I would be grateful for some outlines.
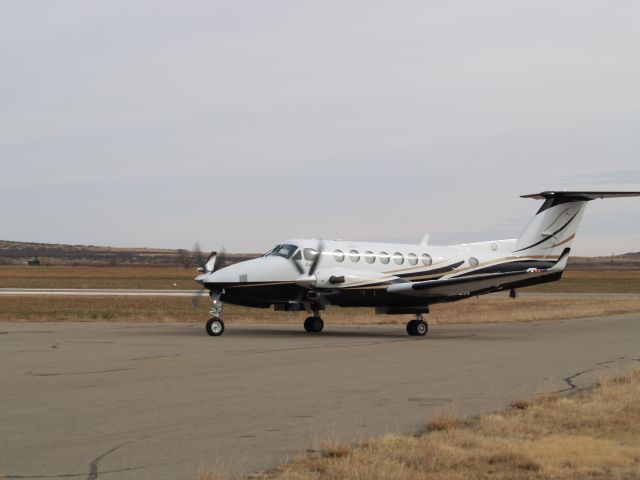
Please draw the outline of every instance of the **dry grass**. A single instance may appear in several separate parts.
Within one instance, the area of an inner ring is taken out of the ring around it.
[[[430,420],[430,429],[420,436],[389,435],[350,447],[332,444],[313,455],[302,458],[275,471],[264,474],[263,478],[275,480],[362,479],[406,480],[423,479],[445,480],[477,478],[534,480],[551,479],[640,479],[640,370],[627,377],[613,380],[604,380],[592,391],[570,396],[549,396],[519,404],[518,408],[484,416],[470,422],[448,417]]]
[[[0,266],[0,288],[72,288],[119,289],[123,288],[140,289],[197,289],[198,285],[194,280],[197,273],[192,268],[170,267],[134,267],[122,266],[116,267],[96,266],[92,267],[84,266],[58,266],[36,267],[14,266]]]
[[[568,270],[563,274],[563,278],[559,281],[530,287],[522,291],[527,291],[575,293],[640,293],[640,270]]]
[[[194,280],[197,273],[193,268],[140,266],[50,266],[44,267],[0,266],[0,288],[97,288],[172,289],[185,289],[190,290],[198,287]],[[640,293],[640,270],[620,270],[566,271],[561,281],[527,288],[523,291],[530,291],[576,293]]]
[[[197,309],[193,309],[189,297],[75,297],[43,295],[39,296],[0,296],[0,320],[59,321],[111,321],[134,322],[193,322],[202,323],[209,315],[209,299],[204,295]],[[587,297],[549,298],[544,297],[511,299],[501,297],[485,296],[455,303],[432,306],[428,321],[432,324],[486,323],[503,322],[541,321],[608,315],[629,312],[640,312],[640,297],[591,298]],[[250,323],[255,324],[301,324],[307,315],[303,312],[292,314],[264,309],[255,309],[225,304],[223,318],[230,324]],[[375,315],[370,308],[346,308],[332,307],[323,315],[328,325],[360,325],[406,323],[410,316],[397,316]]]

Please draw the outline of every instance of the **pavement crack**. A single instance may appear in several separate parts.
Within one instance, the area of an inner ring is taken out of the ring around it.
[[[304,350],[336,348],[345,348],[364,347],[382,345],[407,341],[404,339],[400,339],[398,340],[385,340],[366,342],[339,344],[323,344],[319,345],[286,347],[282,348],[272,349],[248,350],[247,353],[258,354]],[[246,352],[242,352],[243,355]]]
[[[568,377],[564,378],[563,380],[568,386],[569,387],[559,391],[560,392],[565,392],[577,390],[578,388],[573,381],[577,377],[586,373],[592,372],[595,369],[589,369],[577,373]]]
[[[107,456],[109,455],[130,442],[128,441],[120,444],[108,450],[102,454],[91,461],[89,465],[89,474],[86,478],[86,480],[97,480],[99,471],[98,468],[98,463]]]
[[[172,354],[168,355],[161,355],[149,356],[139,357],[128,359],[131,361],[150,360],[155,359],[168,358],[172,358],[181,356],[181,354]]]
[[[597,368],[592,368],[581,371],[574,374],[563,379],[563,380],[567,385],[568,387],[553,393],[564,393],[582,390],[573,382],[576,378],[582,375],[593,372],[606,369],[608,368],[607,363],[613,363],[611,362],[601,362],[596,364],[600,366]]]
[[[94,371],[74,372],[65,373],[51,372],[38,373],[30,371],[26,372],[26,375],[32,376],[43,377],[53,376],[72,375],[79,375],[92,374],[107,373],[123,371],[129,370],[133,370],[135,368],[119,368],[117,369],[111,369]]]
[[[46,479],[69,478],[75,478],[86,477],[88,473],[69,473],[53,475],[14,475],[10,474],[2,477],[4,479],[35,479]],[[146,468],[142,466],[138,466],[136,467],[132,467],[122,468],[118,469],[106,470],[101,473],[105,474],[127,472]],[[95,477],[89,477],[92,478],[97,478]]]

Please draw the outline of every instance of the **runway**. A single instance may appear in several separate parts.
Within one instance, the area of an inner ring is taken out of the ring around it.
[[[181,297],[191,297],[200,293],[202,290],[161,290],[139,289],[57,289],[53,288],[49,289],[45,288],[0,288],[0,295],[11,296],[103,296],[117,296],[160,297],[164,296]]]
[[[298,326],[253,326],[228,324],[224,336],[210,339],[201,325],[183,324],[77,323],[0,323],[0,478],[151,479],[195,479],[197,471],[244,474],[275,466],[328,440],[348,441],[391,432],[419,432],[430,415],[446,407],[471,415],[507,406],[511,400],[554,391],[569,391],[592,384],[598,375],[626,371],[640,364],[640,314],[628,314],[610,317],[539,323],[433,326],[426,338],[407,337],[402,325],[339,327],[328,325],[321,335],[308,335]]]

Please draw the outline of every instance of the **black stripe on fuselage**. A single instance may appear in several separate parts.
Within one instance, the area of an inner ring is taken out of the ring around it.
[[[413,272],[393,274],[391,273],[389,274],[401,278],[410,279],[410,278],[419,276],[444,274],[456,269],[464,263],[464,261],[460,261],[453,264],[447,266],[434,269],[430,270],[425,270],[417,272]]]
[[[464,273],[455,278],[487,273],[509,273],[509,272],[525,270],[531,268],[547,269],[555,265],[556,260],[551,261],[541,260],[517,260],[489,266]]]

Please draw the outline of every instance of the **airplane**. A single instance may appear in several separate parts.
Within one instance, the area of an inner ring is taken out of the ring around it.
[[[512,298],[516,298],[518,288],[560,280],[567,263],[571,246],[587,203],[595,199],[640,196],[640,192],[580,191],[546,191],[521,197],[545,201],[519,238],[444,246],[430,245],[426,234],[419,244],[403,244],[339,240],[293,239],[278,244],[262,256],[216,269],[216,260],[220,255],[214,252],[197,269],[202,273],[194,279],[208,291],[212,301],[211,317],[206,324],[206,332],[212,336],[221,336],[226,328],[221,317],[223,303],[293,312],[305,310],[311,315],[304,320],[304,329],[311,334],[323,331],[324,322],[319,313],[331,305],[346,307],[374,307],[376,314],[410,314],[416,316],[405,325],[409,336],[425,336],[429,329],[423,316],[433,304],[457,301],[485,294],[508,290]]]

